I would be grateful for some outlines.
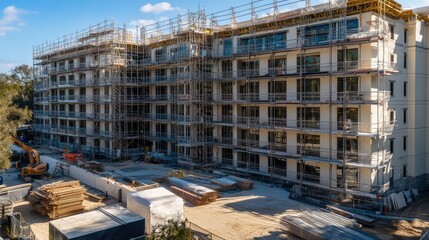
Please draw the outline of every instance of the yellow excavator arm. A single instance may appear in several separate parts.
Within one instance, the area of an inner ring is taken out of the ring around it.
[[[28,146],[11,134],[10,135],[14,143],[22,149],[27,152],[29,159],[29,166],[31,166],[36,165],[40,163],[40,156],[38,152],[34,149]]]

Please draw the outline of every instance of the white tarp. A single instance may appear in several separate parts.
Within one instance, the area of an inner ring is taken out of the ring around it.
[[[162,187],[136,192],[132,192],[128,193],[127,198],[127,209],[139,215],[145,219],[145,229],[147,233],[151,232],[153,227],[159,224],[163,224],[169,219],[183,219],[183,211],[184,203],[183,199],[177,196],[166,189]]]
[[[170,184],[181,188],[186,190],[192,193],[194,193],[201,196],[207,194],[214,192],[217,192],[213,190],[206,187],[202,186],[192,183],[186,181],[175,177],[169,177],[168,179]]]

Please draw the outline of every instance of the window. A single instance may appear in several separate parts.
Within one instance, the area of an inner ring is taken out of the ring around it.
[[[279,126],[286,127],[287,125],[287,108],[285,107],[269,107],[268,115],[270,124],[271,124],[275,126]]]
[[[221,83],[221,96],[222,100],[232,100],[233,98],[233,86],[232,82],[227,82],[229,83]]]
[[[407,108],[404,108],[403,111],[403,122],[404,124],[407,123]]]
[[[404,29],[404,43],[407,43],[407,39],[408,29]]]
[[[357,69],[358,67],[358,49],[356,48],[354,49],[347,49],[344,57],[344,51],[342,50],[338,50],[337,54],[338,64],[337,62],[337,67],[338,71],[350,70]],[[345,60],[344,58],[345,56]]]
[[[222,148],[222,165],[232,166],[233,164],[233,151],[232,149]]]
[[[395,82],[394,81],[390,81],[389,86],[390,92],[390,96],[394,96],[394,84]]]
[[[347,108],[339,107],[337,110],[337,130],[356,131],[356,127],[360,124],[357,124],[358,120],[359,113],[358,108]]]
[[[404,52],[404,60],[403,58],[404,64],[404,69],[408,68],[407,67],[407,54],[408,53]]]
[[[259,61],[241,61],[243,62],[238,62],[238,77],[252,77],[259,76]]]
[[[301,100],[312,101],[316,101],[320,100],[320,79],[304,79],[302,82],[299,78],[297,81],[297,96],[298,100],[303,99]]]
[[[337,157],[338,159],[349,160],[358,160],[358,155],[359,149],[358,144],[358,139],[354,138],[349,138],[337,137]]]
[[[231,56],[233,52],[233,50],[232,39],[230,38],[226,38],[228,39],[224,39],[223,56]]]
[[[406,151],[407,149],[407,136],[403,136],[403,150]]]
[[[288,72],[286,72],[287,60],[286,58],[279,58],[281,59],[276,59],[273,61],[272,62],[269,58],[268,65],[270,69],[270,74],[273,75],[284,75]]]
[[[406,165],[403,165],[403,177],[407,177],[407,170]]]
[[[297,59],[297,72],[299,73],[301,70],[302,69],[303,73],[311,73],[320,72],[320,55],[314,55],[310,56],[306,56],[301,59],[302,58],[298,56]],[[303,68],[300,66],[303,65]],[[302,64],[301,62],[302,60]]]
[[[392,66],[395,62],[395,54],[390,54],[390,62]]]
[[[390,124],[394,124],[395,120],[394,116],[395,114],[395,110],[391,110],[390,113]]]
[[[297,134],[297,153],[300,154],[307,156],[314,156],[319,157],[320,155],[320,136],[318,135],[301,134]]]
[[[389,25],[390,31],[390,38],[393,39],[394,39],[394,26],[393,25]]]
[[[227,61],[223,61],[221,62],[222,72],[222,78],[232,78],[233,69],[232,65],[232,61],[230,60],[225,60]]]
[[[305,108],[298,107],[297,110],[297,120],[298,127],[311,128],[320,128],[320,108],[318,107],[303,107]]]
[[[222,116],[221,114],[222,120],[222,122],[227,123],[232,123],[233,121],[233,109],[232,105],[222,105],[221,112],[222,110]]]
[[[287,99],[287,82],[285,81],[275,81],[273,82],[269,82],[268,86],[270,99],[272,101],[283,101]]]
[[[269,132],[269,138],[270,148],[275,150],[286,151],[287,149],[287,134],[284,130],[283,132]]]
[[[390,153],[393,154],[394,152],[394,139],[390,139],[389,142]]]
[[[406,97],[407,95],[407,84],[409,83],[405,82],[404,81],[403,92],[403,96]]]

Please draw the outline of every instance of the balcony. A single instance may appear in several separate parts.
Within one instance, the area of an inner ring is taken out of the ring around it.
[[[348,91],[346,92],[296,92],[274,93],[249,93],[227,94],[217,94],[213,95],[213,101],[224,103],[238,103],[242,102],[257,103],[285,103],[283,104],[292,103],[290,104],[299,103],[318,103],[322,104],[326,103],[339,104],[377,104],[391,100],[390,99],[390,91]]]

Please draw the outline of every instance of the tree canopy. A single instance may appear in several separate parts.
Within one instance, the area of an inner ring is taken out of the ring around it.
[[[31,111],[28,104],[32,101],[33,96],[31,68],[27,65],[21,65],[12,70],[10,74],[0,73],[0,169],[6,169],[10,167],[10,159],[12,152],[10,148],[12,141],[8,134],[12,133],[15,134],[17,127],[31,120]]]
[[[150,240],[192,240],[193,238],[193,233],[191,229],[186,226],[186,221],[184,221],[173,219],[169,219],[166,223],[157,225],[152,231],[150,235],[145,239]]]

